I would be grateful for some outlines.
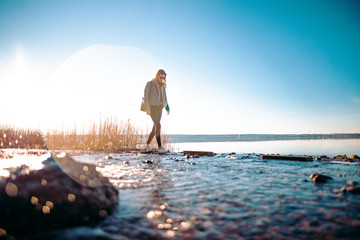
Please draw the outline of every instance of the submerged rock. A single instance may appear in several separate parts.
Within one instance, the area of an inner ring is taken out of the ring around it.
[[[349,185],[358,185],[358,182],[354,181],[347,181],[346,184]]]
[[[30,233],[74,226],[95,223],[101,220],[111,213],[118,204],[118,191],[108,180],[97,172],[94,165],[85,164],[76,161],[66,155],[59,157],[51,157],[43,162],[44,168],[37,170],[29,169],[29,167],[24,165],[10,170],[10,174],[8,178],[4,178],[0,180],[0,226],[8,233],[13,235]]]
[[[360,188],[356,187],[348,187],[346,190],[351,193],[358,194],[360,194]]]
[[[315,183],[323,183],[328,182],[326,181],[332,179],[333,178],[325,175],[319,174],[314,173],[314,175],[313,173],[310,177],[313,181]]]

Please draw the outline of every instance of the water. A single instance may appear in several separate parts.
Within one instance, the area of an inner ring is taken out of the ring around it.
[[[107,159],[105,152],[96,154],[84,154],[73,156],[76,160],[97,165],[97,170],[107,177],[120,190],[120,199],[118,207],[114,213],[96,226],[86,226],[60,230],[23,238],[44,239],[254,239],[258,238],[263,239],[360,239],[360,195],[340,191],[345,187],[350,187],[348,181],[360,182],[360,163],[328,161],[300,162],[262,160],[260,156],[254,154],[238,153],[234,155],[225,154],[212,157],[186,158],[179,153],[164,155],[150,155],[131,153],[112,154],[112,159]],[[318,173],[333,177],[333,180],[321,185],[315,185],[309,177],[312,173]],[[329,155],[335,152],[324,152]],[[15,159],[6,159],[7,162]]]
[[[265,141],[243,142],[201,142],[175,143],[171,145],[176,151],[191,150],[213,151],[219,153],[228,153],[232,152],[241,153],[257,153],[272,154],[270,153],[302,155],[304,154],[316,156],[323,155],[333,156],[346,154],[349,157],[355,154],[360,156],[360,139],[350,139],[332,140],[297,140]]]

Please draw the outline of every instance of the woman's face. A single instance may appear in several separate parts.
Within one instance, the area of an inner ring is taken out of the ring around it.
[[[166,75],[165,74],[161,74],[159,77],[160,81],[164,83],[166,83]]]

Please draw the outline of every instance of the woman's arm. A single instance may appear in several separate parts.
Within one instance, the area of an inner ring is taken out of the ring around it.
[[[168,115],[169,113],[170,115],[170,110],[169,105],[167,101],[167,97],[165,87],[164,88],[163,92],[164,98],[164,105]]]

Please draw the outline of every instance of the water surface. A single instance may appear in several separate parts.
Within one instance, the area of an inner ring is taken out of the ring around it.
[[[98,226],[109,239],[127,238],[132,239],[163,239],[167,238],[180,239],[248,239],[256,238],[271,239],[298,238],[296,239],[322,238],[355,239],[360,236],[360,196],[339,191],[344,187],[349,187],[347,181],[360,181],[360,168],[358,163],[326,162],[316,162],[263,161],[259,156],[242,154],[186,159],[180,154],[157,156],[125,154],[115,155],[113,160],[103,160],[103,156],[78,156],[78,160],[96,163],[102,173],[110,178],[114,185],[120,189],[120,201],[118,211]],[[313,173],[319,173],[334,177],[327,184],[315,185],[309,177]]]
[[[349,181],[360,182],[360,163],[328,161],[301,162],[262,160],[259,155],[237,154],[232,155],[226,154],[209,157],[192,158],[188,159],[179,153],[164,155],[148,155],[132,153],[113,154],[111,159],[104,153],[97,154],[85,154],[74,156],[77,161],[95,164],[100,172],[108,178],[120,192],[120,200],[117,209],[102,222],[94,226],[85,226],[59,230],[30,236],[17,237],[17,239],[260,239],[358,239],[360,235],[360,195],[342,191],[342,189],[350,187]],[[309,176],[315,172],[333,177],[329,182],[319,185],[313,183]],[[8,162],[15,159],[1,159]]]
[[[304,154],[316,156],[323,155],[333,156],[346,154],[349,157],[355,154],[360,156],[360,139],[342,139],[336,140],[329,139],[325,140],[289,140],[267,141],[239,142],[198,142],[176,143],[171,144],[176,151],[191,150],[211,151],[219,153],[228,153],[232,152],[241,153],[257,153],[272,154],[270,153],[302,155]]]

